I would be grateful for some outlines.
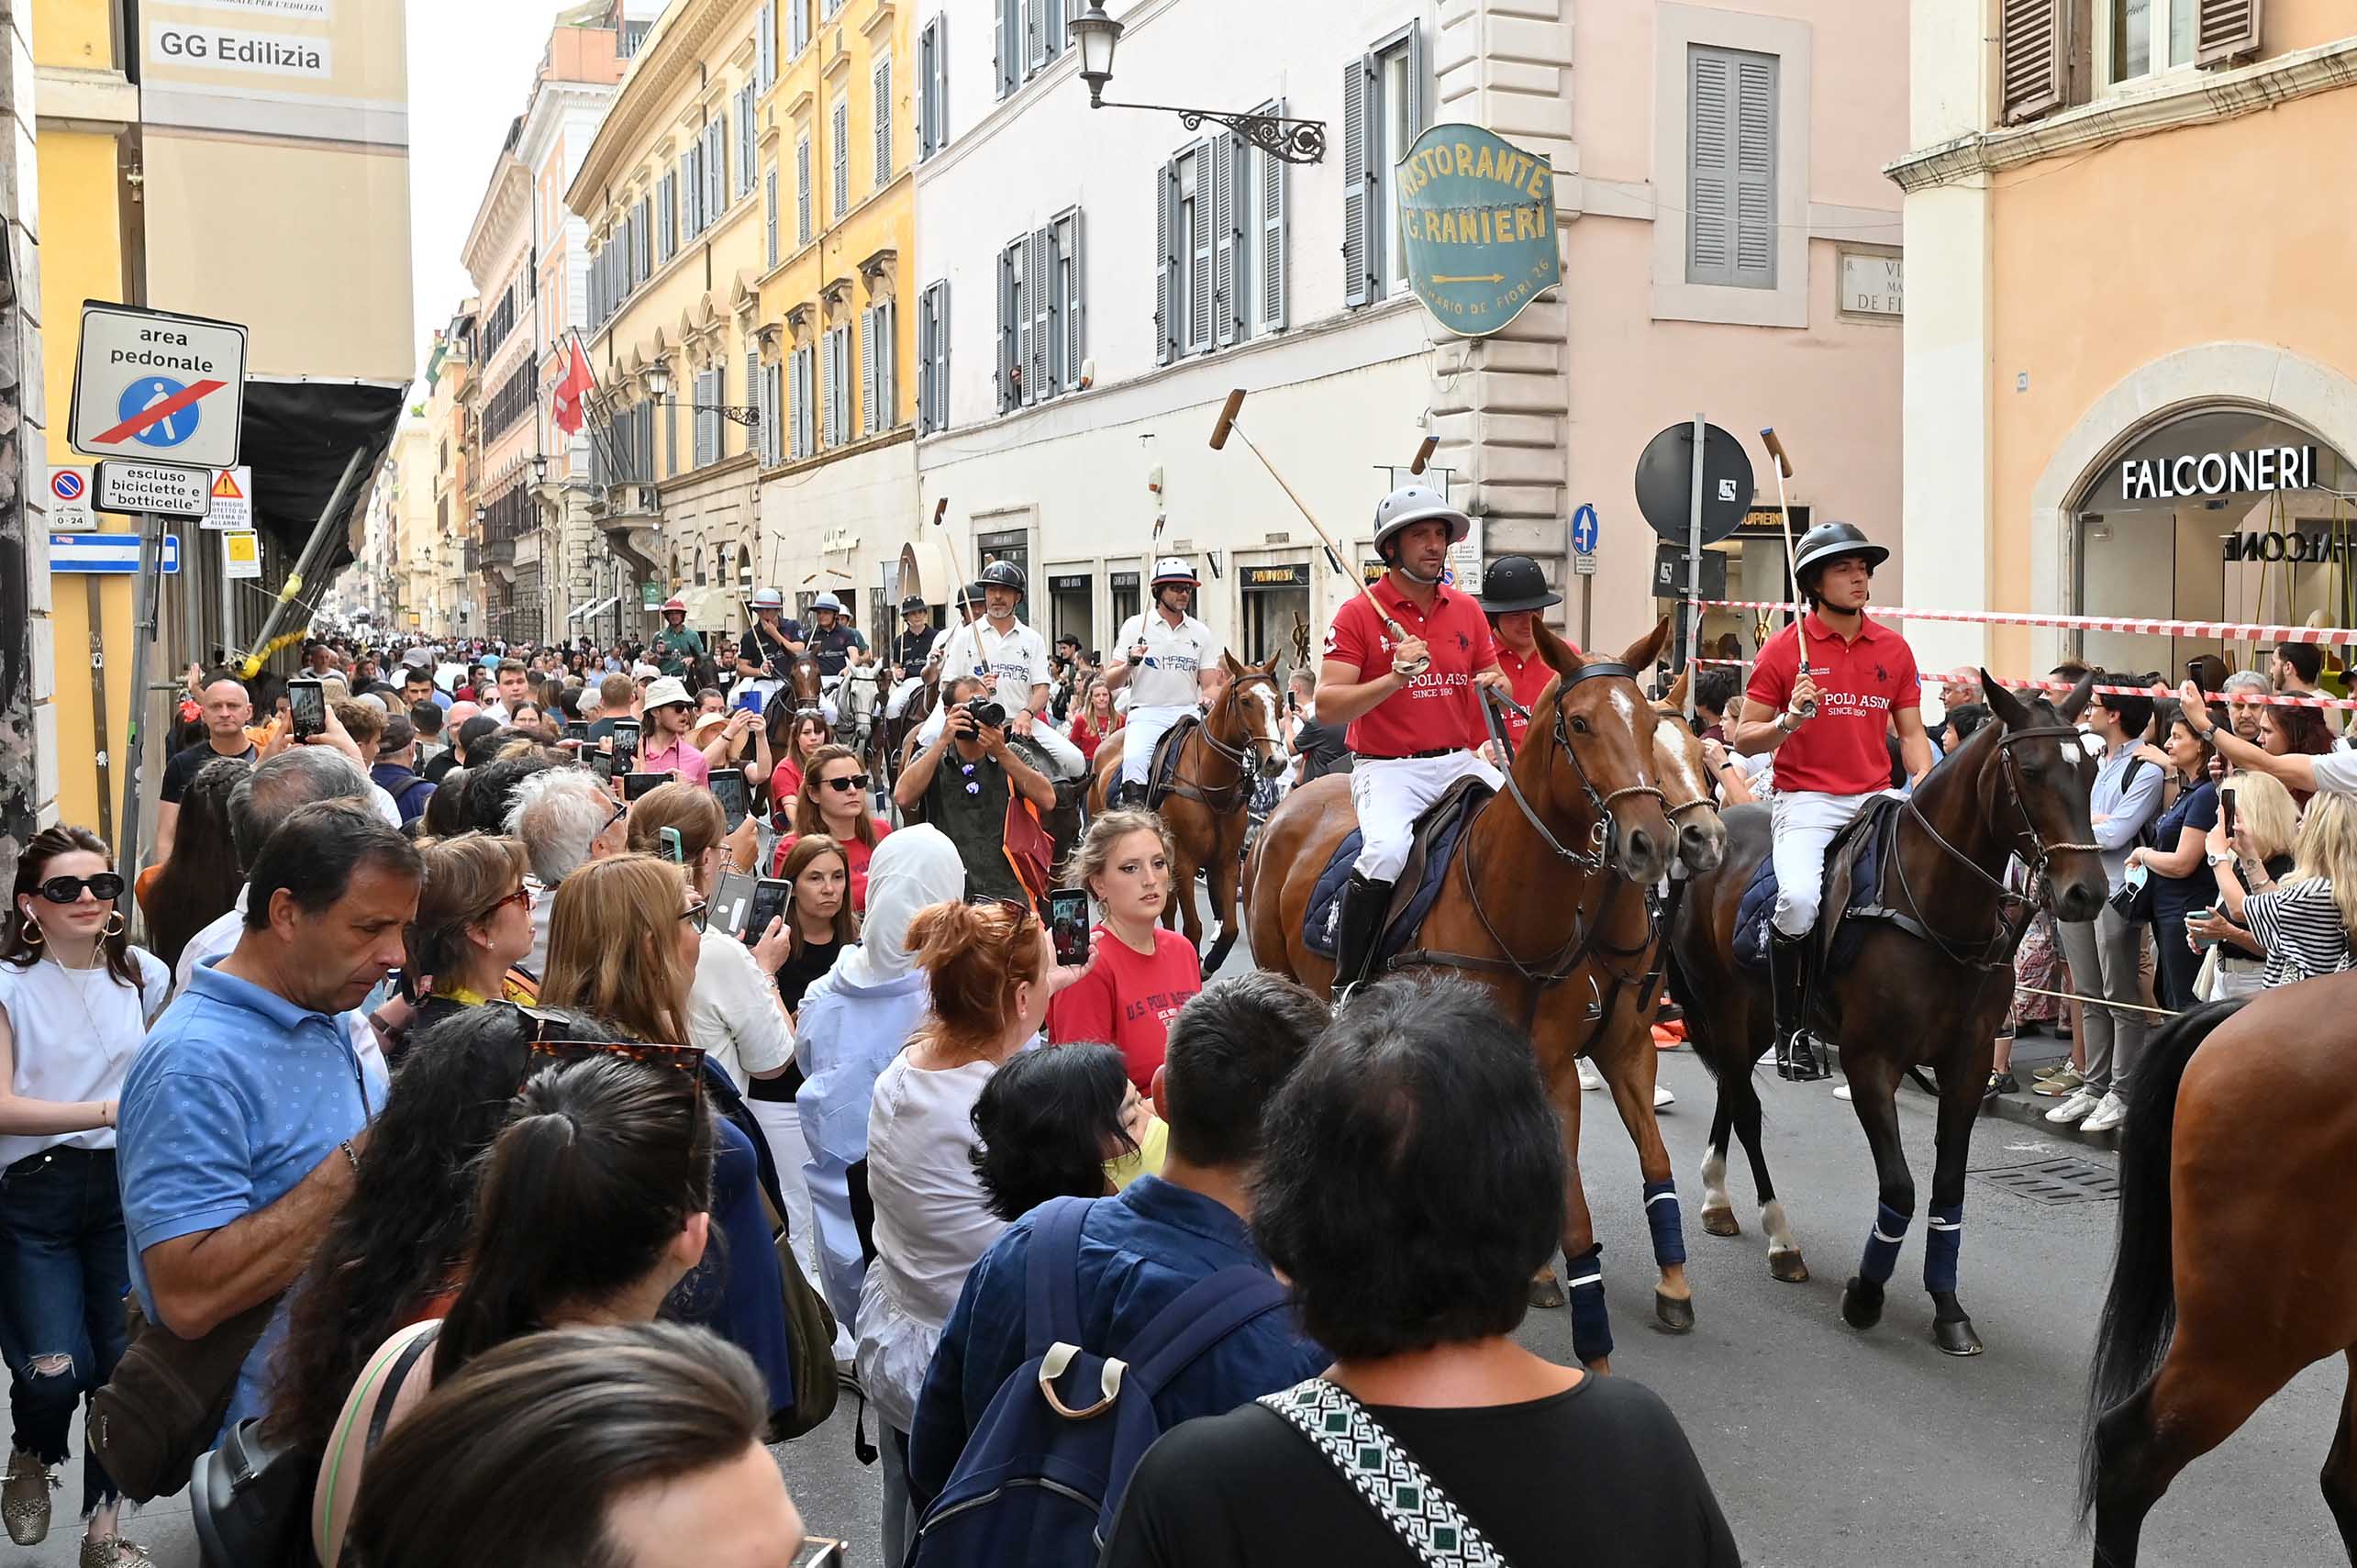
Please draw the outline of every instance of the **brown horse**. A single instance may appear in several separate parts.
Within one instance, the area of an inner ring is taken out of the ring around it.
[[[2347,1214],[2357,1198],[2357,1098],[2349,1064],[2357,1058],[2357,975],[2340,974],[2272,989],[2247,1002],[2219,1002],[2182,1015],[2154,1035],[2139,1062],[2119,1151],[2119,1245],[2095,1352],[2081,1476],[2081,1509],[2093,1508],[2096,1568],[2134,1568],[2143,1520],[2180,1470],[2232,1434],[2260,1406],[2310,1363],[2337,1353],[2351,1361],[2351,1381],[2319,1481],[2351,1561],[2357,1562],[2357,1256],[2349,1244]]]
[[[1562,1122],[1568,1162],[1564,1239],[1577,1355],[1589,1365],[1607,1366],[1611,1348],[1597,1244],[1576,1164],[1581,1111],[1577,1056],[1643,1035],[1645,1057],[1616,1056],[1629,1089],[1615,1084],[1615,1100],[1642,1149],[1660,1140],[1652,1123],[1650,1027],[1657,989],[1646,969],[1655,941],[1649,891],[1667,872],[1676,840],[1656,771],[1655,714],[1637,684],[1635,670],[1651,666],[1669,631],[1666,619],[1615,663],[1584,659],[1543,627],[1536,628],[1540,654],[1557,674],[1536,703],[1524,744],[1506,776],[1510,787],[1482,804],[1464,830],[1449,877],[1398,966],[1455,968],[1493,990],[1504,1012],[1523,1021]],[[1333,963],[1303,943],[1303,919],[1317,879],[1355,823],[1348,778],[1334,777],[1293,791],[1266,821],[1246,870],[1250,928],[1255,961],[1321,992],[1330,992]],[[1655,1306],[1665,1325],[1682,1328],[1692,1321],[1682,1262],[1664,1262]],[[1666,1153],[1657,1166],[1668,1183]]]
[[[2018,857],[2046,887],[2056,919],[2092,920],[2107,893],[2090,824],[2089,795],[2094,769],[2072,725],[2092,693],[2092,676],[2060,705],[2017,695],[1984,676],[1984,695],[1995,719],[1929,773],[1903,808],[1882,899],[1896,918],[1870,920],[1849,967],[1811,986],[1809,1023],[1837,1046],[1878,1175],[1880,1207],[1860,1266],[1842,1296],[1843,1318],[1862,1330],[1879,1321],[1886,1284],[1916,1207],[1915,1185],[1900,1141],[1895,1091],[1903,1071],[1929,1067],[1940,1089],[1924,1284],[1934,1303],[1933,1340],[1943,1352],[1969,1356],[1984,1348],[1955,1295],[1970,1131],[1979,1114],[1996,1036],[2013,995],[2012,954],[2038,897],[2006,886],[2007,862]],[[1737,966],[1732,954],[1739,901],[1773,844],[1770,809],[1754,805],[1728,811],[1729,853],[1719,870],[1691,882],[1671,921],[1672,984],[1685,1011],[1690,1040],[1718,1083],[1720,1098],[1704,1164],[1706,1232],[1733,1236],[1739,1229],[1723,1182],[1729,1131],[1740,1137],[1751,1160],[1773,1277],[1790,1282],[1808,1278],[1768,1174],[1761,1139],[1762,1105],[1751,1074],[1773,1031],[1773,1006],[1765,977]]]
[[[1207,974],[1225,960],[1240,929],[1238,902],[1240,873],[1254,777],[1274,778],[1287,766],[1287,752],[1276,721],[1283,706],[1276,655],[1262,664],[1246,665],[1223,651],[1222,663],[1229,682],[1208,713],[1181,740],[1172,792],[1157,807],[1173,846],[1173,886],[1179,891],[1164,909],[1163,923],[1177,929],[1182,919],[1188,941],[1202,954],[1202,914],[1192,894],[1197,870],[1206,872],[1212,906],[1219,921],[1219,936],[1201,964]],[[1125,729],[1117,729],[1097,749],[1087,802],[1091,814],[1103,811],[1118,790]]]

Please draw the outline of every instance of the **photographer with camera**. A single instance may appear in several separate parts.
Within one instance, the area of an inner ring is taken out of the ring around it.
[[[957,848],[967,871],[969,899],[1007,898],[1030,903],[1030,896],[1006,851],[1006,822],[1009,812],[1026,803],[1037,813],[1054,806],[1054,785],[1007,746],[1007,710],[995,698],[984,696],[981,680],[965,676],[950,684],[943,728],[904,771],[895,788],[895,799],[904,809],[923,806],[925,820],[941,830]]]

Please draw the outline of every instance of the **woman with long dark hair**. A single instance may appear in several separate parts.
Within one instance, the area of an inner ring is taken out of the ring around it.
[[[232,907],[244,879],[229,828],[228,799],[235,787],[252,769],[251,762],[225,756],[206,763],[191,781],[181,800],[172,856],[156,872],[139,901],[145,913],[150,951],[172,971],[189,940]]]
[[[774,862],[783,867],[801,839],[819,835],[832,839],[844,854],[850,883],[850,907],[854,914],[864,912],[868,870],[874,846],[892,831],[890,824],[869,810],[871,780],[864,762],[849,748],[828,745],[811,754],[805,763],[805,780],[795,809],[793,832],[779,840]]]
[[[691,1050],[677,1061],[631,1060],[631,1047],[540,1046],[546,1062],[532,1073],[483,1165],[464,1285],[442,1319],[422,1322],[390,1337],[363,1368],[329,1433],[313,1505],[313,1544],[325,1568],[335,1568],[363,1464],[364,1434],[381,1408],[394,1423],[479,1354],[528,1333],[562,1326],[652,1321],[671,1291],[703,1258],[710,1232],[713,1124],[703,1100],[701,1069]],[[414,1356],[396,1386],[389,1373],[418,1340],[431,1340],[431,1353]]]
[[[84,1396],[106,1385],[128,1343],[121,1300],[128,1286],[128,1250],[115,1166],[117,1095],[149,1024],[169,1000],[170,969],[125,940],[124,884],[105,842],[84,828],[63,827],[42,830],[24,848],[0,940],[0,1347],[8,1367],[14,1430],[0,1507],[10,1540],[22,1547],[40,1543],[50,1529],[52,1473],[66,1462],[73,1419]],[[130,1568],[150,1560],[117,1532],[120,1495],[102,1465],[84,1450],[83,1564]]]

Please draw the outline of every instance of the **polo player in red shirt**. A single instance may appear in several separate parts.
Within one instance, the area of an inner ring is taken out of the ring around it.
[[[1496,558],[1484,567],[1480,604],[1492,632],[1499,666],[1507,677],[1513,701],[1525,710],[1532,708],[1555,673],[1538,651],[1533,628],[1542,611],[1562,602],[1561,595],[1550,590],[1541,569],[1529,556],[1507,555]],[[1504,715],[1507,740],[1518,750],[1529,719],[1509,710]]]
[[[1732,745],[1746,756],[1773,751],[1773,854],[1778,887],[1770,947],[1777,1070],[1785,1079],[1812,1080],[1828,1074],[1802,1030],[1800,1012],[1804,947],[1818,917],[1826,852],[1836,833],[1892,781],[1886,736],[1895,727],[1907,778],[1918,783],[1932,765],[1933,753],[1920,714],[1918,667],[1903,636],[1866,617],[1873,572],[1890,553],[1846,522],[1811,528],[1796,548],[1794,578],[1810,610],[1768,640],[1755,661]]]
[[[1387,569],[1369,595],[1352,595],[1338,609],[1328,632],[1316,701],[1321,721],[1347,723],[1346,742],[1358,758],[1350,780],[1362,845],[1339,907],[1334,996],[1366,978],[1395,882],[1409,852],[1415,818],[1459,779],[1472,773],[1497,789],[1504,779],[1475,750],[1485,737],[1475,686],[1509,690],[1480,606],[1471,595],[1441,584],[1449,547],[1470,534],[1470,519],[1429,487],[1410,484],[1391,492],[1376,508],[1374,544]]]

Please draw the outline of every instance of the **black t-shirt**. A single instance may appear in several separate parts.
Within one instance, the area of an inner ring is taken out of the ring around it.
[[[1292,750],[1305,760],[1301,782],[1307,783],[1342,770],[1349,756],[1345,727],[1327,725],[1314,718],[1307,718],[1300,725],[1292,744]]]
[[[1506,1562],[1521,1566],[1575,1562],[1583,1568],[1740,1568],[1738,1546],[1681,1428],[1657,1395],[1624,1377],[1588,1378],[1566,1393],[1520,1405],[1479,1408],[1369,1408]],[[1134,1473],[1102,1561],[1105,1568],[1294,1568],[1309,1562],[1415,1568],[1418,1557],[1320,1451],[1282,1418],[1257,1404],[1176,1426],[1151,1448]]]
[[[196,773],[211,762],[223,759],[213,748],[208,738],[200,738],[197,741],[173,753],[167,762],[161,788],[161,801],[179,805]],[[258,755],[258,750],[250,743],[240,757],[250,764]]]
[[[843,944],[839,940],[817,945],[806,941],[798,954],[790,957],[777,973],[776,983],[788,1011],[798,1011],[807,988],[830,969]],[[746,1098],[771,1103],[793,1103],[806,1076],[797,1061],[790,1060],[785,1073],[773,1079],[751,1078]]]
[[[454,748],[445,748],[427,762],[420,773],[421,777],[439,786],[445,776],[459,765],[459,759]]]
[[[966,872],[968,901],[996,897],[1030,901],[1005,853],[1006,823],[1011,788],[1003,766],[986,755],[968,762],[953,742],[945,750],[925,797],[925,820],[943,832],[956,847]]]
[[[781,616],[778,635],[773,636],[766,626],[758,621],[739,639],[739,656],[741,661],[760,665],[768,678],[784,679],[794,655],[785,644],[805,641],[804,631],[797,621]]]

